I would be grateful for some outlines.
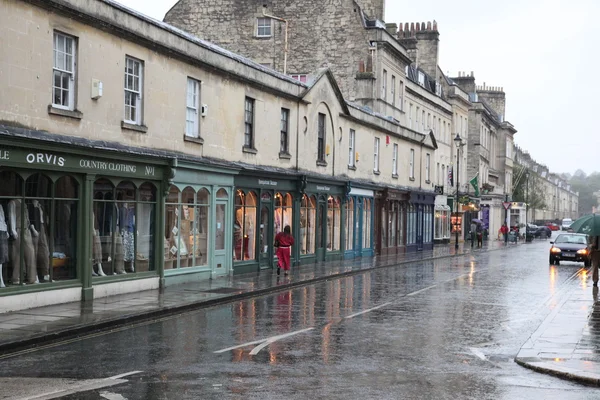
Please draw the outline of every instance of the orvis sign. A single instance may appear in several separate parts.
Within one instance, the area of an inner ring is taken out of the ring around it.
[[[41,169],[62,170],[71,171],[75,170],[82,173],[92,173],[106,175],[110,175],[129,176],[138,178],[157,179],[162,179],[162,168],[152,165],[115,160],[105,160],[84,156],[32,150],[13,148],[8,149],[0,149],[0,166],[25,167],[33,167]]]

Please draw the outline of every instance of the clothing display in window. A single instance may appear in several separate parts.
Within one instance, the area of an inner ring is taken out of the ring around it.
[[[36,269],[35,258],[32,236],[32,226],[30,223],[28,213],[24,213],[25,220],[21,223],[23,205],[20,199],[10,200],[8,207],[11,233],[13,240],[11,244],[10,255],[11,264],[13,269],[12,280],[13,285],[20,284],[21,246],[23,246],[23,258],[25,270],[25,278],[28,283],[32,284],[38,282]]]
[[[47,222],[47,215],[44,211],[41,204],[38,200],[33,200],[32,203],[28,204],[28,211],[30,222],[37,233],[37,235],[34,234],[32,238],[34,251],[34,256],[39,276],[45,281],[49,280],[49,250],[46,230]]]
[[[4,288],[5,286],[2,273],[2,267],[9,259],[8,236],[8,229],[5,216],[4,209],[2,205],[0,205],[0,288]]]
[[[123,255],[123,260],[126,262],[133,262],[135,255],[135,241],[134,237],[135,215],[134,209],[129,208],[127,203],[124,203],[119,210],[119,224],[122,237]]]
[[[97,272],[92,268],[92,275],[95,276],[97,275],[104,276],[106,275],[103,270],[102,265],[102,246],[100,237],[99,226],[97,218],[92,211],[93,230],[92,235],[92,247],[93,267],[96,266],[97,268]]]

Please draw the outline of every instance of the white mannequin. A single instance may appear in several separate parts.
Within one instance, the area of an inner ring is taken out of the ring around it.
[[[34,199],[32,203],[34,207],[39,209],[40,215],[40,223],[41,225],[45,224],[44,213],[43,209],[39,201]],[[39,237],[39,235],[43,232],[37,232],[33,224],[31,224],[31,228],[32,234],[35,237]],[[43,277],[44,281],[49,281],[50,277],[48,273]],[[46,258],[48,258],[49,254],[45,254]],[[44,228],[42,225],[41,229],[43,230]],[[40,251],[37,248],[36,251]],[[45,235],[45,230],[44,233]],[[37,256],[36,259],[37,261]]]
[[[38,234],[33,225],[29,223],[28,213],[25,211],[25,225],[24,240],[19,245],[25,246],[24,252],[25,260],[25,266],[29,281],[30,284],[39,283],[34,259],[34,255],[31,234],[37,236]],[[21,239],[20,238],[17,229],[20,229],[21,225],[17,226],[17,203],[20,211],[23,206],[20,199],[14,199],[9,202],[8,207],[9,217],[10,221],[11,233],[15,241],[13,244]],[[20,279],[19,268],[14,266],[15,260],[19,259],[18,255],[17,257],[13,257],[13,284],[20,284]],[[36,280],[32,280],[34,276]]]
[[[4,238],[7,240],[8,231],[4,212],[2,205],[0,205],[0,235],[4,235]],[[5,286],[3,279],[2,272],[2,268],[3,264],[1,262],[0,265],[0,288],[4,288]],[[8,247],[7,246],[4,250],[4,251],[8,251]],[[7,258],[9,254],[5,254],[4,257]]]

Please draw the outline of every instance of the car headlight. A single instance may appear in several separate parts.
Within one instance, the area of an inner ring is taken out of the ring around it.
[[[586,249],[581,249],[577,251],[577,254],[584,255],[588,254],[588,250]]]
[[[560,253],[561,251],[561,249],[556,247],[552,247],[551,249],[551,253]]]

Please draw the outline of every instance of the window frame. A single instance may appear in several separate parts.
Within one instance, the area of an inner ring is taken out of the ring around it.
[[[144,71],[144,64],[142,60],[127,55],[125,58],[124,85],[124,122],[129,124],[142,126],[143,120],[143,108],[144,102],[143,93],[144,81],[143,83]],[[128,93],[136,96],[137,102],[134,104],[127,104],[127,97]],[[132,115],[127,113],[127,107],[135,107],[135,119],[128,119]],[[127,88],[127,80],[128,76],[132,76],[134,80],[132,81],[133,85],[133,88]],[[132,63],[134,74],[128,74],[128,62],[131,61]],[[135,76],[135,65],[138,64],[139,75]],[[138,81],[138,91],[135,90],[135,81],[136,77]]]
[[[348,166],[351,167],[355,167],[356,160],[355,153],[355,139],[356,133],[354,129],[350,129],[349,134],[349,143]]]
[[[425,167],[426,177],[426,183],[430,183],[431,181],[431,173],[430,166],[431,158],[430,153],[426,153],[426,163]]]
[[[187,78],[186,95],[186,119],[185,136],[193,138],[200,138],[200,122],[199,124],[200,116],[200,95],[201,83],[199,80],[189,77]],[[195,92],[191,94],[194,98],[194,104],[190,105],[190,85],[191,83]],[[195,116],[195,120],[191,121],[188,119],[189,111],[193,112]],[[193,122],[192,132],[188,132],[188,122]]]
[[[317,162],[325,162],[326,150],[326,115],[323,113],[318,113],[318,118],[317,125],[318,123],[317,132]]]
[[[383,69],[382,84],[382,99],[385,101],[387,101],[387,70],[385,69]]]
[[[393,146],[392,163],[392,176],[397,178],[398,174],[398,144],[394,142]]]
[[[379,173],[379,166],[380,146],[380,138],[375,136],[374,141],[374,160],[373,171],[377,173]]]
[[[74,111],[75,109],[76,94],[77,64],[76,60],[77,54],[77,38],[71,35],[66,34],[60,31],[54,30],[53,33],[53,57],[52,80],[52,94],[51,101],[52,107],[65,110]],[[55,78],[57,71],[61,76],[61,84],[62,82],[63,74],[67,76],[70,84],[67,94],[68,105],[66,106],[61,104],[55,103],[55,91],[58,89],[61,93],[61,99],[64,88],[55,86]],[[62,53],[64,63],[66,68],[67,56],[71,56],[71,64],[70,62],[71,71],[64,69],[58,68],[57,63],[57,51]],[[64,51],[57,49],[57,43],[59,35],[64,38]],[[71,45],[72,53],[70,54],[66,52],[67,39],[72,41]]]
[[[254,149],[255,137],[254,131],[255,127],[255,99],[248,96],[245,97],[244,126],[244,139],[243,148],[250,149]]]
[[[281,109],[280,126],[280,153],[285,154],[289,154],[289,124],[290,110],[282,107]]]
[[[414,172],[415,172],[414,169],[415,153],[414,149],[410,149],[409,164],[409,179],[413,180],[415,179]]]
[[[273,36],[273,19],[268,17],[257,17],[256,22],[256,37],[261,38],[269,38]],[[262,28],[263,30],[263,34],[260,33]],[[268,34],[266,31],[268,27]],[[268,25],[265,23],[268,22]],[[263,24],[260,23],[263,22]]]
[[[395,106],[396,106],[396,89],[395,91],[396,83],[396,77],[397,76],[393,75],[391,77],[391,91],[392,105]]]

